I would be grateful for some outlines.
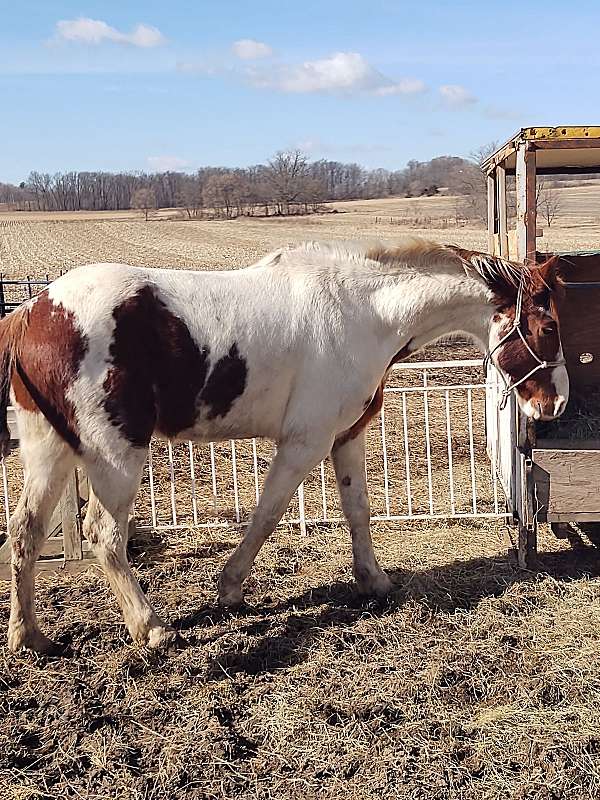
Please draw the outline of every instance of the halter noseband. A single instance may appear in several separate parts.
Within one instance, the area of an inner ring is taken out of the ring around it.
[[[499,406],[500,410],[504,409],[512,392],[520,385],[526,381],[538,371],[559,366],[563,366],[566,362],[564,357],[556,361],[550,361],[542,360],[529,345],[521,329],[521,318],[523,295],[523,279],[521,279],[518,288],[515,309],[515,319],[510,329],[498,342],[493,349],[486,354],[483,361],[484,370],[487,372],[488,365],[493,362],[491,358],[494,353],[516,332],[530,354],[537,363],[535,367],[519,380],[509,384],[501,370],[496,368],[501,377],[504,384],[504,389],[501,394],[499,402]]]

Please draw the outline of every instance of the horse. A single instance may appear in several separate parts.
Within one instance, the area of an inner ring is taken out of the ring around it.
[[[557,287],[556,258],[530,268],[490,255],[418,239],[408,239],[393,247],[383,243],[311,242],[280,248],[251,266],[235,271],[189,271],[143,268],[113,263],[87,265],[71,270],[0,322],[0,448],[8,453],[7,405],[12,402],[16,415],[24,473],[24,487],[8,528],[12,545],[12,583],[8,646],[53,654],[57,647],[42,633],[35,616],[34,567],[51,516],[71,471],[78,463],[87,471],[91,492],[83,529],[120,605],[131,638],[152,647],[171,646],[179,635],[159,618],[142,591],[126,558],[128,515],[140,483],[151,437],[204,442],[265,436],[276,443],[276,450],[258,503],[240,543],[226,563],[219,580],[219,601],[229,607],[243,601],[242,585],[263,543],[276,527],[301,481],[327,455],[332,459],[343,511],[350,528],[356,586],[361,593],[385,595],[393,586],[373,554],[365,467],[365,427],[381,408],[385,379],[392,365],[437,338],[459,331],[471,337],[491,358],[527,417],[546,420],[560,415],[567,402],[569,388],[553,294]]]

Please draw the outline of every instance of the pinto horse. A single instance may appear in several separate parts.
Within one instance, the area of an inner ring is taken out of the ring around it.
[[[154,646],[170,644],[178,635],[160,620],[136,581],[126,557],[127,517],[139,487],[151,437],[203,441],[257,437],[273,439],[278,445],[261,496],[242,541],[226,563],[219,582],[220,603],[231,606],[242,602],[242,585],[263,543],[276,527],[296,489],[316,463],[331,455],[343,509],[351,530],[355,578],[360,592],[386,594],[392,584],[375,559],[369,528],[369,505],[365,473],[365,426],[381,407],[385,379],[391,365],[433,340],[455,331],[465,332],[488,351],[527,416],[550,420],[561,413],[567,402],[568,384],[553,301],[555,260],[530,269],[496,257],[412,238],[399,246],[312,242],[277,250],[250,267],[236,271],[201,272],[140,268],[119,264],[88,265],[68,272],[0,323],[0,444],[5,453],[8,445],[7,406],[11,401],[16,412],[25,485],[9,526],[12,548],[12,591],[8,646],[52,653],[54,645],[41,631],[35,617],[34,568],[49,520],[74,465],[84,466],[92,489],[83,529],[115,593],[132,639]]]

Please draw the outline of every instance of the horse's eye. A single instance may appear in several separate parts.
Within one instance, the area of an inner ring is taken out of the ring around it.
[[[544,325],[542,328],[542,334],[546,335],[550,335],[554,334],[555,330],[555,326],[553,325]]]

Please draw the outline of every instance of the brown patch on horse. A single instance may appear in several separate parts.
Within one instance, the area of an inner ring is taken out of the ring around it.
[[[210,407],[206,418],[210,420],[218,416],[225,417],[230,410],[235,399],[242,394],[246,387],[247,373],[246,360],[239,355],[237,344],[234,343],[227,354],[218,360],[212,369],[206,384],[202,390],[200,398],[201,402]]]
[[[199,349],[185,323],[172,313],[161,300],[156,297],[151,287],[146,286],[116,308],[112,314],[116,322],[110,353],[112,363],[104,383],[106,397],[104,405],[110,420],[134,446],[147,447],[154,429],[169,437],[193,426],[197,415],[196,400],[205,382],[208,369],[208,348]]]
[[[381,410],[383,403],[383,395],[387,377],[392,365],[401,361],[408,357],[411,353],[410,346],[414,337],[391,359],[385,374],[361,417],[348,429],[335,438],[334,447],[337,448],[358,436],[367,426],[370,422]]]
[[[88,340],[77,328],[74,314],[50,299],[48,290],[44,290],[28,310],[26,327],[15,363],[12,378],[12,386],[16,403],[23,409],[34,412],[40,411],[57,432],[77,453],[80,449],[80,439],[75,409],[67,394],[79,373],[80,365],[88,349]]]

